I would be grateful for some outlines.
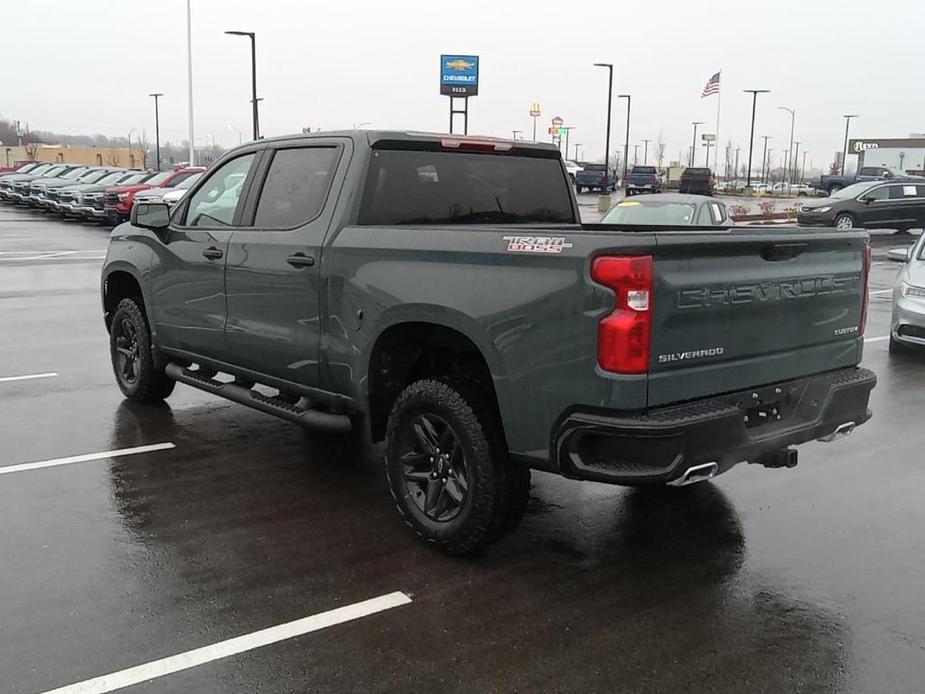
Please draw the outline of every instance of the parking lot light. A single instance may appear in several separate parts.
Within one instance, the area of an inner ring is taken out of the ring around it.
[[[693,134],[692,145],[689,163],[689,167],[693,167],[695,162],[696,142],[696,137],[698,126],[703,124],[705,122],[699,121],[695,122],[692,122],[693,128]]]
[[[856,114],[847,114],[843,116],[846,120],[845,131],[843,155],[841,170],[841,175],[845,175],[846,160],[848,148],[848,136],[850,119],[860,117]]]
[[[159,108],[158,101],[159,97],[163,96],[163,93],[152,93],[148,95],[154,98],[155,110],[155,122],[156,144],[156,169],[159,173],[161,159],[160,155],[159,138]]]
[[[751,176],[753,153],[754,130],[756,107],[757,95],[760,93],[767,93],[771,90],[763,89],[747,89],[742,92],[753,94],[753,100],[750,133],[749,146],[748,169],[746,185],[747,189],[751,187]]]
[[[795,110],[786,106],[779,106],[778,109],[787,111],[791,116],[790,147],[788,157],[786,164],[787,174],[787,191],[789,195],[791,180],[792,182],[793,159],[795,159],[794,153],[794,134]]]
[[[599,209],[606,211],[609,207],[609,193],[607,185],[607,178],[609,175],[609,155],[611,124],[612,95],[613,73],[613,65],[608,63],[595,63],[594,66],[599,67],[603,67],[608,69],[608,86],[606,126],[605,147],[605,163],[604,184],[599,201]]]
[[[258,103],[256,83],[256,68],[255,45],[255,33],[242,31],[225,31],[225,35],[245,36],[249,38],[251,43],[252,81],[252,103],[253,125],[253,138],[255,141],[260,139],[259,134],[259,126]]]

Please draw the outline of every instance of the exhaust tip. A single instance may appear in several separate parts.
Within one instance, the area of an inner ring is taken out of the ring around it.
[[[853,420],[839,425],[831,434],[817,440],[821,442],[832,442],[847,437],[853,432],[857,425]]]
[[[710,479],[716,475],[718,471],[718,464],[715,462],[711,462],[690,467],[679,477],[672,481],[665,483],[669,486],[685,486]]]

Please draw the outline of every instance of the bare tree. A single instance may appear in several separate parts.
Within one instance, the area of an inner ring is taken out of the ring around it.
[[[111,151],[107,157],[107,164],[111,166],[121,166],[121,157],[117,151]]]
[[[666,144],[663,137],[663,132],[660,130],[655,147],[655,158],[659,169],[663,168],[663,163],[665,155]]]

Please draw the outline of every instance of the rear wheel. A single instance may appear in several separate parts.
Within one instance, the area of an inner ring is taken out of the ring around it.
[[[583,187],[579,185],[576,185],[576,194],[580,195],[583,191]]]
[[[844,213],[837,216],[834,221],[834,228],[842,230],[849,230],[854,228],[854,220],[853,216],[847,213]]]
[[[164,372],[156,368],[153,360],[151,335],[139,299],[127,298],[120,301],[113,316],[110,332],[110,347],[112,364],[115,377],[121,391],[129,399],[141,402],[155,402],[163,400],[171,394],[175,386],[175,382],[167,377]]]
[[[389,418],[386,435],[386,468],[389,485],[399,511],[407,523],[426,541],[451,554],[468,553],[482,548],[517,526],[523,514],[529,492],[530,474],[526,468],[514,468],[509,460],[496,410],[480,392],[481,386],[469,383],[448,383],[427,379],[410,384],[396,400]]]
[[[839,191],[843,188],[843,186],[839,184],[832,184],[828,189],[829,194]]]

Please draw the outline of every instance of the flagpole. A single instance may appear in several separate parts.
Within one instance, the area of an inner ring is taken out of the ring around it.
[[[721,70],[718,74],[720,75],[719,86],[717,93],[717,102],[716,125],[715,133],[716,141],[716,151],[717,155],[714,162],[718,161],[718,154],[720,151],[721,140],[720,139],[720,115],[721,93],[722,89]],[[718,167],[715,163],[716,173],[718,174]],[[728,163],[724,161],[724,168]]]

